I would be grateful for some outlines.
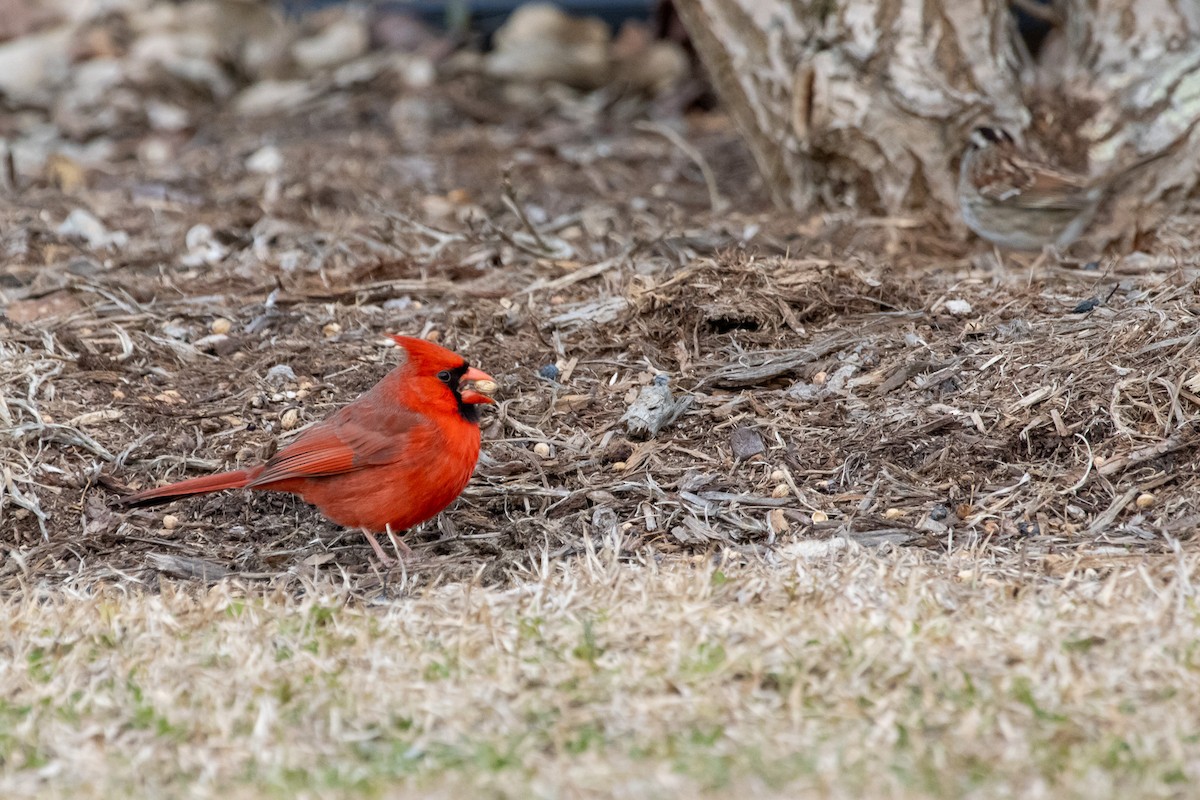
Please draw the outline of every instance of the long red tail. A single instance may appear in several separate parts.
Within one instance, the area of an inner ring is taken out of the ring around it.
[[[134,507],[149,506],[167,503],[184,496],[205,494],[226,489],[245,487],[261,471],[261,467],[244,470],[237,470],[189,479],[164,486],[146,490],[119,499],[117,503],[123,506]]]

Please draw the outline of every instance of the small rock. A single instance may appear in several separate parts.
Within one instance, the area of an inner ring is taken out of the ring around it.
[[[692,398],[688,396],[676,400],[670,392],[667,375],[658,375],[649,385],[643,386],[621,419],[626,425],[628,434],[635,439],[647,439],[657,435],[660,431],[670,425],[692,405]]]
[[[548,364],[541,367],[538,372],[539,377],[552,381],[556,381],[562,372],[556,364]]]
[[[332,22],[318,34],[295,42],[291,48],[292,57],[304,72],[312,72],[339,65],[360,57],[367,52],[369,44],[369,34],[365,19],[357,14],[347,13]]]
[[[137,149],[137,158],[145,164],[159,166],[167,164],[174,156],[174,148],[170,142],[160,137],[148,136],[139,143]]]
[[[70,70],[70,44],[75,30],[70,25],[20,37],[0,44],[0,94],[6,95],[11,100],[34,100],[40,94],[66,78]]]
[[[296,380],[296,375],[291,367],[286,364],[278,364],[271,367],[266,374],[264,379],[267,384],[277,387],[289,383],[294,383]]]
[[[971,314],[973,309],[970,303],[964,300],[955,299],[945,301],[944,307],[948,313],[954,316],[965,316]]]
[[[549,3],[527,3],[516,10],[493,36],[494,50],[483,60],[486,73],[499,78],[532,82],[554,81],[585,89],[600,87],[607,81],[610,73],[609,45],[610,33],[607,25],[596,18],[581,19],[573,18]]]
[[[744,461],[756,455],[764,453],[766,449],[761,436],[753,428],[742,427],[733,430],[730,439],[731,445],[735,459],[739,461]]]
[[[112,247],[121,248],[128,242],[128,235],[122,231],[110,232],[99,219],[86,210],[77,208],[71,212],[63,223],[58,227],[56,232],[65,237],[84,239],[91,248],[96,249]]]
[[[267,145],[254,152],[245,162],[247,169],[252,172],[262,174],[276,174],[281,170],[284,164],[284,158],[277,146]]]
[[[436,81],[438,72],[430,58],[397,54],[390,60],[390,68],[398,77],[405,87],[412,89],[425,89],[433,86]]]
[[[201,223],[191,227],[185,235],[185,246],[188,252],[179,260],[182,265],[188,267],[195,267],[220,263],[228,254],[228,249],[217,240],[215,232],[209,225]]]
[[[187,110],[174,104],[151,100],[147,100],[144,105],[145,112],[152,128],[157,131],[176,132],[186,129],[191,123],[190,116]]]
[[[233,102],[234,110],[250,116],[262,116],[292,110],[316,96],[317,89],[304,80],[264,80],[250,86],[239,93]]]

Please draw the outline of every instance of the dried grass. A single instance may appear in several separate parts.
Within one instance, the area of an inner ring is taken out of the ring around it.
[[[762,797],[972,796],[1170,797],[1200,778],[1200,690],[1194,556],[1032,560],[996,548],[938,556],[907,548],[874,551],[836,539],[779,547],[768,559],[623,559],[604,541],[577,557],[518,566],[504,588],[466,581],[399,597],[362,598],[332,564],[311,577],[298,597],[234,579],[205,590],[164,580],[156,593],[98,586],[33,589],[5,600],[0,627],[4,643],[0,788],[6,797],[342,795],[435,796],[648,797],[754,793]]]

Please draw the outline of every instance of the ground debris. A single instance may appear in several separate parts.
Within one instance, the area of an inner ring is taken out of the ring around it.
[[[670,425],[692,406],[692,399],[689,395],[676,399],[670,390],[668,376],[660,374],[648,385],[641,388],[636,398],[621,418],[630,437],[639,440],[643,440],[655,437],[661,431]]]
[[[740,427],[733,430],[730,436],[730,441],[734,457],[741,462],[767,451],[761,436],[754,428]]]
[[[146,557],[147,564],[150,568],[167,575],[183,579],[193,579],[209,583],[215,582],[229,575],[231,571],[226,567],[212,561],[200,558],[161,553],[149,553]]]
[[[717,112],[666,114],[639,97],[495,81],[472,58],[443,37],[400,53],[362,52],[363,21],[353,9],[282,27],[262,4],[157,4],[143,26],[135,9],[93,20],[54,84],[26,92],[5,136],[16,179],[0,198],[0,525],[24,566],[0,573],[0,589],[75,579],[137,581],[153,552],[201,559],[248,580],[296,589],[299,564],[329,555],[355,592],[389,592],[360,536],[341,533],[292,497],[232,491],[139,513],[105,510],[116,487],[143,486],[260,461],[309,422],[327,416],[372,385],[396,362],[385,333],[434,335],[498,378],[497,406],[484,411],[484,459],[463,498],[407,539],[422,558],[409,567],[405,592],[459,579],[510,583],[537,553],[578,553],[597,530],[623,554],[760,550],[835,536],[872,546],[1072,549],[1099,541],[1148,552],[1193,535],[1200,488],[1193,431],[1200,409],[1194,290],[1200,267],[1179,248],[1116,261],[1111,273],[1052,260],[1034,270],[931,229],[887,225],[852,213],[799,219],[775,210],[730,119]],[[224,46],[218,9],[237,9],[253,46]],[[1103,301],[1085,313],[1063,314],[1092,295]],[[1180,218],[1171,235],[1185,238],[1196,220]]]
[[[797,369],[835,351],[848,339],[841,335],[830,337],[820,345],[814,347],[777,351],[746,353],[740,355],[737,360],[717,369],[707,377],[706,382],[720,387],[731,388],[754,386],[782,376],[793,374]]]

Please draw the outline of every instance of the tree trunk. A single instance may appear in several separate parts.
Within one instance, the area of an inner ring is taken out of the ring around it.
[[[800,211],[821,207],[850,207],[871,213],[896,214],[927,210],[961,231],[956,202],[957,162],[971,128],[985,122],[1007,128],[1053,162],[1094,174],[1164,148],[1189,132],[1200,115],[1200,6],[1193,0],[1064,0],[1056,11],[1064,20],[1035,60],[1028,54],[1006,0],[675,0],[676,7],[780,206]],[[1179,159],[1166,159],[1146,169],[1159,176],[1151,200],[1184,196],[1196,186],[1195,169],[1178,169]]]

